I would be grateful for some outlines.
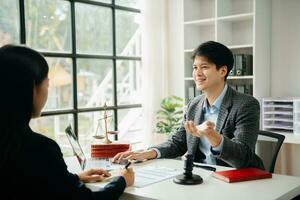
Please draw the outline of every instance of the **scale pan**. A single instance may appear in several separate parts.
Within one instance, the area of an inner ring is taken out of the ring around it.
[[[96,139],[104,139],[105,137],[106,136],[98,135],[97,135],[92,136]]]

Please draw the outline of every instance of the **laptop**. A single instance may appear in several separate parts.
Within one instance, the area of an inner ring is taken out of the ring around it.
[[[78,139],[71,126],[72,125],[68,125],[66,129],[65,128],[65,132],[72,148],[73,152],[77,159],[82,169],[83,170],[93,168],[101,168],[106,170],[110,170],[122,168],[126,163],[117,164],[110,162],[112,161],[108,158],[87,158],[85,155],[83,150],[82,149]]]

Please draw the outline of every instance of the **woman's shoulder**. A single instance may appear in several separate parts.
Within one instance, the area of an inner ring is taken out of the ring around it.
[[[45,149],[46,147],[59,148],[58,144],[52,139],[40,133],[35,132],[30,129],[29,128],[27,135],[26,143],[30,145],[32,148]]]

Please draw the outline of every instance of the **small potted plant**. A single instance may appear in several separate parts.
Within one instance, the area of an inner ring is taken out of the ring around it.
[[[167,97],[163,99],[162,100],[160,104],[161,109],[157,111],[156,116],[157,121],[156,126],[156,133],[163,134],[167,136],[165,137],[169,137],[180,125],[181,120],[183,116],[183,99],[179,97],[172,95],[174,96]]]

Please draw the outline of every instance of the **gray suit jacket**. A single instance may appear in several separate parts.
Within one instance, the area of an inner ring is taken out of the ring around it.
[[[224,136],[223,148],[219,155],[216,156],[217,165],[231,166],[236,168],[249,167],[254,167],[264,169],[262,161],[255,153],[255,147],[258,135],[259,127],[260,109],[259,102],[254,97],[236,92],[229,86],[222,102],[216,126],[216,131]],[[173,158],[184,155],[187,152],[194,155],[195,161],[201,162],[206,156],[198,149],[199,142],[199,138],[195,137],[190,134],[186,133],[183,123],[181,125],[168,141],[156,146],[150,148],[157,148],[161,154],[161,158]],[[188,104],[186,113],[185,113],[183,121],[192,120],[197,124],[204,122],[202,111],[203,105],[205,98],[204,94],[196,97]]]

